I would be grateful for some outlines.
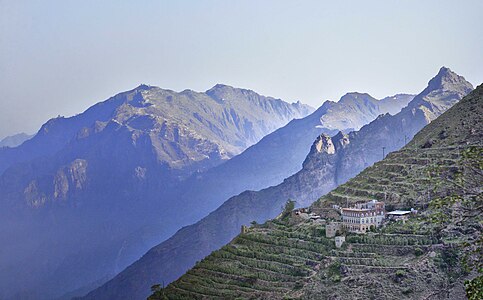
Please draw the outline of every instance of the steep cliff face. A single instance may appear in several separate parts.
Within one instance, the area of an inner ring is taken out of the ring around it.
[[[386,205],[398,208],[416,207],[420,212],[406,222],[391,222],[376,232],[364,235],[348,234],[343,248],[335,248],[334,239],[326,238],[324,225],[320,222],[302,218],[296,214],[284,214],[264,224],[253,226],[198,263],[187,273],[164,289],[159,289],[149,299],[160,299],[249,298],[278,299],[282,298],[315,299],[319,298],[338,299],[342,296],[353,299],[465,299],[463,281],[476,276],[465,269],[463,257],[474,262],[481,261],[481,247],[474,245],[481,241],[482,200],[481,195],[483,136],[482,114],[483,86],[482,84],[461,101],[419,132],[409,144],[402,149],[394,152],[312,204],[309,210],[326,218],[337,214],[332,205],[354,204],[374,199],[386,201]],[[330,156],[337,143],[324,136],[314,143],[312,154],[320,158]],[[286,199],[277,198],[270,201],[274,205],[278,205]],[[156,248],[146,255],[153,259]],[[247,203],[247,197],[244,205],[256,205],[258,201]]]
[[[122,297],[140,299],[146,296],[151,285],[161,278],[166,283],[175,279],[196,262],[214,250],[231,240],[239,231],[241,225],[247,225],[252,221],[263,222],[278,215],[287,198],[296,201],[297,206],[306,206],[365,168],[382,158],[381,145],[386,144],[386,153],[404,146],[404,135],[414,134],[428,123],[431,119],[421,118],[422,110],[415,108],[412,115],[413,108],[406,108],[394,116],[386,115],[378,118],[358,131],[347,134],[341,132],[331,138],[326,134],[318,133],[305,148],[311,151],[303,163],[303,169],[284,180],[281,184],[255,192],[246,191],[237,196],[232,197],[212,213],[195,224],[182,229],[169,239],[153,248],[139,260],[103,286],[87,295],[87,299]],[[439,93],[449,103],[454,103],[460,100],[459,95],[450,90],[440,89],[444,93]],[[323,108],[327,113],[334,103],[325,103]],[[460,78],[462,86],[468,86],[467,82]],[[417,101],[425,96],[417,95]],[[443,71],[436,76],[445,76]],[[367,99],[358,95],[357,99]],[[432,98],[439,101],[438,97]]]

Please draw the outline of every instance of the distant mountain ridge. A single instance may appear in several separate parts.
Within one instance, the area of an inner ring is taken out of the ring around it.
[[[278,99],[259,95],[252,91],[219,85],[204,93],[187,90],[178,92],[142,85],[132,90],[121,93],[93,106],[81,114],[68,118],[59,117],[46,122],[35,136],[18,147],[0,149],[0,226],[5,230],[0,233],[0,243],[8,245],[0,254],[0,292],[0,298],[15,297],[26,298],[51,298],[103,278],[128,263],[132,254],[123,255],[127,237],[135,232],[148,220],[156,219],[156,213],[171,205],[164,195],[174,185],[194,172],[215,166],[237,154],[269,133],[296,118],[301,118],[314,110],[300,103],[290,104]],[[180,226],[168,217],[165,231],[176,230]],[[14,294],[29,285],[36,294],[26,291]],[[62,279],[64,292],[54,283]],[[82,238],[87,242],[81,247],[76,243]],[[11,268],[15,269],[16,276],[9,276]],[[11,253],[16,253],[17,262],[11,259]],[[51,250],[51,243],[61,245]],[[80,264],[86,269],[74,268]]]
[[[307,152],[311,149],[303,164],[303,169],[284,180],[281,184],[255,192],[246,191],[229,199],[217,209],[197,223],[183,228],[169,239],[148,251],[142,258],[127,268],[113,279],[87,295],[84,299],[141,299],[149,294],[149,286],[163,279],[165,283],[174,280],[192,266],[197,261],[231,240],[239,231],[241,225],[246,225],[253,221],[262,222],[279,214],[280,208],[288,198],[296,200],[298,206],[307,206],[319,197],[354,176],[365,168],[382,159],[382,145],[386,147],[386,154],[405,145],[405,137],[409,139],[438,115],[461,99],[473,87],[462,77],[457,75],[448,69],[442,68],[435,77],[444,81],[458,79],[453,87],[443,84],[427,89],[412,99],[407,106],[394,116],[388,114],[380,116],[375,120],[358,131],[347,133],[342,132],[332,137],[323,131],[300,131],[301,136],[305,134],[311,138],[308,142],[304,138],[292,139],[288,138],[288,144],[296,146],[296,142],[303,144],[308,143]],[[333,105],[344,105],[345,101],[352,102],[355,98],[372,104],[372,100],[365,94],[357,94],[353,96],[349,94],[342,103],[327,102],[312,115],[304,119],[293,121],[285,127],[264,138],[259,144],[278,145],[280,138],[294,137],[289,134],[282,134],[291,126],[305,126],[316,120],[322,119],[320,112],[327,113]],[[330,113],[325,120],[332,119]]]
[[[3,147],[10,147],[10,148],[18,146],[27,140],[33,137],[33,135],[31,135],[27,134],[23,132],[14,135],[8,136],[0,140],[0,148]]]
[[[121,93],[103,102],[96,104],[81,114],[68,118],[59,117],[48,121],[33,139],[18,149],[5,149],[0,152],[0,173],[16,162],[27,161],[34,158],[55,153],[68,143],[82,128],[92,128],[96,122],[106,123],[113,120],[133,130],[145,131],[158,128],[160,134],[166,134],[174,145],[168,144],[156,145],[158,154],[174,161],[182,161],[188,157],[195,160],[202,160],[211,155],[218,155],[222,159],[236,155],[268,133],[284,125],[293,118],[300,118],[312,112],[313,108],[300,103],[289,104],[278,99],[261,96],[250,90],[237,89],[226,85],[217,85],[205,93],[201,93],[188,90],[179,93],[151,86],[141,85],[133,90]],[[202,145],[211,148],[216,153],[204,153],[198,148],[199,154],[188,149],[172,147],[178,143],[174,139],[178,133],[182,138],[184,133],[193,144],[192,149],[198,143],[210,141],[211,145]],[[224,97],[225,102],[219,102],[218,96]],[[101,129],[98,123],[97,130]],[[180,167],[177,163],[174,168]],[[158,137],[161,141],[164,137]]]
[[[397,113],[411,101],[414,97],[414,95],[404,94],[399,94],[378,100],[366,93],[351,92],[344,95],[341,98],[334,107],[329,107],[327,111],[331,112],[320,119],[322,124],[327,123],[332,124],[336,128],[350,128],[353,130],[359,130],[364,125],[371,121],[381,114],[388,113],[393,115]],[[362,110],[363,111],[367,111],[367,113],[358,115],[359,118],[349,117]]]
[[[299,171],[314,139],[322,133],[335,134],[340,130],[347,132],[359,128],[385,113],[399,111],[413,99],[414,95],[403,94],[378,100],[367,94],[355,93],[348,93],[337,102],[327,101],[314,112],[305,118],[292,120],[289,124],[264,137],[256,144],[226,162],[204,172],[194,174],[185,181],[181,183],[177,189],[173,189],[173,197],[191,207],[196,208],[201,202],[204,207],[211,207],[208,212],[217,208],[224,200],[245,190],[257,190],[280,183],[285,178]],[[189,211],[185,211],[176,217],[182,219],[193,214],[192,219],[200,219],[206,215],[205,210],[193,209]]]

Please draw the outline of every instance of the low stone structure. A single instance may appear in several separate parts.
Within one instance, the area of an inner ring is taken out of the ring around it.
[[[345,241],[345,236],[339,236],[335,237],[335,244],[336,248],[340,248],[343,244]]]

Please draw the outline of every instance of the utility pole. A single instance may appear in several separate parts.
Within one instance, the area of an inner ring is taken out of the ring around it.
[[[404,137],[404,143],[406,146],[408,137],[406,134]]]
[[[384,160],[385,156],[385,148],[387,147],[382,147],[382,151],[383,153],[382,157]]]

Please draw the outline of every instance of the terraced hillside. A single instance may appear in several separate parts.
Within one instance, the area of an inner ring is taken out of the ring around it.
[[[384,160],[376,164],[314,203],[309,209],[328,220],[338,218],[337,212],[331,208],[332,204],[343,205],[373,199],[385,201],[388,209],[416,207],[419,214],[405,223],[389,223],[384,227],[366,235],[347,234],[343,247],[336,250],[333,239],[325,238],[325,222],[302,219],[288,209],[275,219],[260,225],[255,224],[228,244],[198,263],[182,277],[165,288],[153,287],[154,292],[150,299],[260,299],[465,299],[463,281],[477,276],[469,261],[481,261],[481,249],[468,251],[481,237],[483,199],[481,195],[483,144],[483,126],[481,120],[483,113],[483,84],[424,129],[402,150],[392,153]]]
[[[471,146],[458,146],[438,147],[425,149],[407,147],[399,151],[391,153],[383,161],[376,163],[377,173],[371,168],[364,171],[358,176],[327,194],[323,199],[313,206],[313,211],[322,212],[328,203],[348,205],[358,202],[368,201],[374,199],[385,201],[390,208],[396,207],[425,207],[434,195],[436,180],[430,166],[437,166],[440,171],[455,171],[461,158],[461,152]]]

